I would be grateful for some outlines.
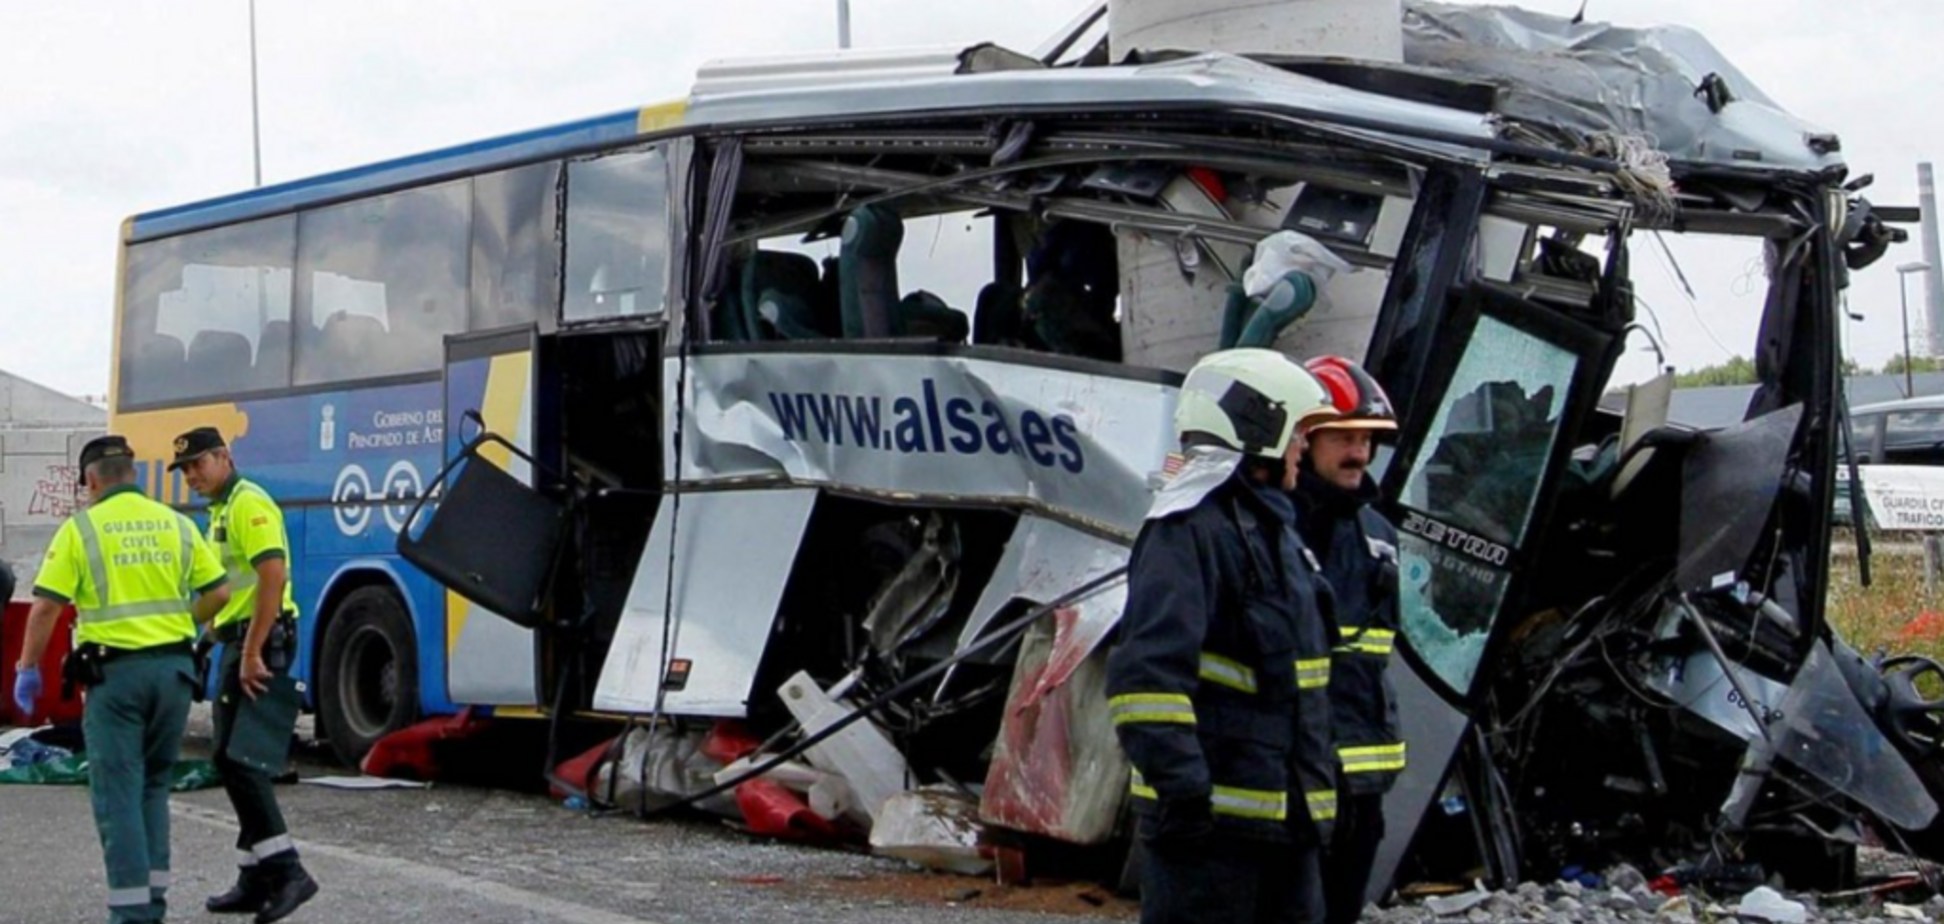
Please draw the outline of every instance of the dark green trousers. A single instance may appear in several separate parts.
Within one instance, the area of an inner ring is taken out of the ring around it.
[[[241,687],[240,674],[241,644],[223,645],[218,696],[213,711],[215,727],[215,763],[221,783],[238,818],[239,833],[236,845],[242,856],[240,863],[243,867],[262,866],[265,872],[281,877],[298,867],[298,856],[275,795],[271,774],[229,759],[229,749],[240,713],[256,706]],[[287,741],[295,728],[287,725],[275,733]]]
[[[166,893],[170,880],[169,787],[190,705],[195,675],[193,660],[186,654],[153,655],[135,652],[121,655],[105,666],[103,682],[89,689],[83,717],[89,772],[89,791],[106,867],[110,924],[163,921],[166,910]]]

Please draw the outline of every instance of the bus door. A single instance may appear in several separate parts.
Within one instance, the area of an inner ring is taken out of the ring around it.
[[[445,459],[450,462],[481,427],[532,454],[537,413],[537,330],[528,327],[447,337],[444,384]],[[540,704],[536,632],[515,616],[501,617],[450,589],[445,591],[445,650],[450,701],[460,705],[536,706]],[[529,488],[535,486],[532,466],[505,445],[488,441],[466,465],[490,463]],[[498,543],[502,537],[480,534],[479,543]],[[545,562],[530,562],[536,568],[545,568]]]

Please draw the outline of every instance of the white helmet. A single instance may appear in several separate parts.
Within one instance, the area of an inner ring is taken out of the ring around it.
[[[1175,430],[1184,450],[1201,445],[1219,445],[1250,455],[1282,460],[1299,425],[1338,416],[1329,393],[1311,373],[1285,355],[1270,349],[1242,348],[1216,352],[1205,357],[1190,370],[1182,386],[1175,417]]]

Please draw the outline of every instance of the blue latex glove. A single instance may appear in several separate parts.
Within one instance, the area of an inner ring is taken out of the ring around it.
[[[13,692],[13,701],[23,722],[31,719],[43,690],[41,671],[37,668],[31,667],[18,670]]]

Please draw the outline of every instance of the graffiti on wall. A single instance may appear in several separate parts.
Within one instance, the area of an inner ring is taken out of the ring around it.
[[[82,503],[82,490],[77,486],[78,472],[75,465],[58,463],[47,466],[42,476],[36,480],[34,490],[27,513],[31,516],[44,516],[59,520],[72,516]]]

